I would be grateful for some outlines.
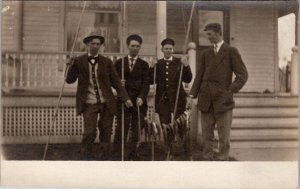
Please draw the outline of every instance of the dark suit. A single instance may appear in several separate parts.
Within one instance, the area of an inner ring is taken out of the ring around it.
[[[230,138],[230,131],[232,116],[232,110],[234,107],[233,93],[237,93],[244,85],[248,78],[247,70],[237,49],[225,43],[224,42],[217,54],[214,53],[213,48],[206,49],[201,53],[199,61],[199,68],[195,80],[191,89],[190,94],[195,97],[198,95],[198,108],[202,113],[202,126],[204,141],[205,152],[210,153],[212,152],[213,131],[215,123],[217,123],[220,144],[219,147],[219,151],[221,158],[228,159]],[[233,72],[236,76],[233,82],[232,81]]]
[[[179,78],[180,74],[180,69],[182,64],[179,58],[173,57],[173,61],[167,66],[167,62],[163,59],[158,60],[156,67],[156,82],[157,86],[155,102],[156,111],[160,116],[162,122],[168,124],[166,123],[170,123],[170,115],[174,110],[177,91]],[[178,102],[176,117],[181,114],[185,111],[186,101],[187,95],[181,83],[180,88]],[[182,78],[182,82],[189,83],[192,79],[192,73],[190,68],[188,65],[187,67],[183,66]],[[154,70],[152,67],[150,73],[151,82],[153,85]],[[165,107],[166,104],[169,107]]]
[[[173,60],[169,63],[163,59],[158,60],[156,67],[156,82],[157,86],[155,99],[155,103],[156,111],[159,115],[161,123],[167,124],[171,123],[171,114],[174,113],[174,110],[178,85],[180,74],[181,64],[182,66],[181,59],[173,57]],[[186,99],[187,95],[181,83],[180,88],[179,95],[176,114],[175,118],[177,118],[184,113],[186,104]],[[192,79],[192,74],[190,66],[183,66],[182,75],[182,82],[189,83]],[[185,136],[185,140],[183,144],[186,155],[189,156],[191,155],[190,142],[190,138],[186,137]],[[154,68],[151,68],[150,74],[151,82],[152,84],[154,80]]]
[[[84,121],[84,130],[82,142],[84,148],[88,148],[90,144],[92,144],[96,136],[96,132],[98,113],[101,114],[99,123],[100,137],[100,142],[109,143],[111,135],[112,129],[113,117],[117,112],[117,105],[116,100],[113,94],[111,87],[114,87],[117,91],[117,93],[121,96],[123,101],[130,99],[122,86],[121,82],[111,60],[100,55],[98,55],[96,62],[98,62],[98,68],[96,71],[97,78],[100,90],[105,101],[104,103],[92,104],[87,104],[86,101],[87,97],[90,78],[89,64],[88,59],[88,55],[84,54],[74,59],[74,64],[70,68],[67,74],[66,81],[68,83],[74,83],[78,78],[78,83],[76,97],[76,110],[78,115],[83,113]]]
[[[136,103],[137,98],[141,98],[143,100],[143,104],[140,108],[140,115],[141,127],[145,118],[147,113],[147,97],[149,90],[149,83],[150,85],[149,76],[149,67],[148,63],[141,59],[137,58],[131,71],[130,72],[128,56],[124,57],[124,58],[124,72],[125,88],[131,100],[134,104],[134,108],[130,108],[124,107],[124,136],[125,143],[128,133],[130,124],[131,122],[131,129],[132,133],[131,144],[128,148],[133,149],[129,153],[129,159],[134,159],[136,155],[136,151],[137,143],[139,140],[138,118],[138,114],[137,110]],[[114,141],[115,145],[115,152],[119,157],[121,148],[122,134],[122,118],[122,111],[121,107],[122,107],[121,103],[119,100],[118,109],[118,122],[116,130],[115,139]],[[120,77],[122,77],[122,59],[118,59],[115,64],[116,70]]]

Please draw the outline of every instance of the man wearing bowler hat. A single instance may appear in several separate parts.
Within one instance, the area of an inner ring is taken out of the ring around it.
[[[102,160],[108,159],[110,152],[110,142],[112,130],[113,118],[117,111],[117,104],[114,96],[111,87],[115,88],[118,94],[127,107],[131,107],[132,103],[126,91],[122,86],[120,79],[110,59],[103,56],[98,53],[99,49],[104,43],[104,37],[94,32],[83,39],[83,42],[86,44],[88,52],[80,56],[70,60],[69,64],[70,66],[66,79],[67,84],[74,83],[78,78],[78,83],[76,97],[76,110],[78,115],[83,115],[84,123],[84,127],[81,150],[81,158],[84,160],[91,160],[91,152],[96,135],[97,125],[100,132],[99,137],[100,144],[102,148]],[[98,114],[100,114],[99,124],[98,125]]]
[[[244,63],[237,49],[226,44],[223,40],[221,26],[219,23],[211,23],[206,25],[204,30],[208,39],[212,44],[212,46],[201,53],[198,64],[200,66],[190,92],[190,97],[194,98],[198,96],[198,108],[201,112],[201,121],[204,147],[203,156],[205,160],[216,160],[225,161],[229,160],[230,138],[230,134],[232,119],[232,110],[235,104],[233,98],[233,93],[237,93],[245,84],[248,78],[248,73]],[[213,150],[214,136],[214,130],[216,124],[217,126],[219,141],[219,152],[215,154]],[[236,76],[232,81],[233,74]]]
[[[156,113],[158,113],[161,124],[170,124],[172,120],[172,114],[174,114],[174,110],[180,74],[181,69],[181,65],[183,64],[182,77],[182,82],[189,83],[192,79],[192,73],[186,57],[181,58],[177,58],[173,56],[175,43],[173,39],[167,38],[161,42],[161,49],[163,53],[164,57],[158,60],[156,64],[156,93],[155,101]],[[177,119],[180,115],[184,113],[186,105],[186,99],[187,95],[183,87],[182,83],[180,83],[180,88],[176,114],[174,119]],[[184,141],[184,146],[185,154],[187,158],[191,159],[191,155],[190,144],[187,143],[189,139],[186,141]],[[154,68],[150,68],[150,73],[151,83],[154,83],[153,79],[154,73]],[[152,64],[151,67],[155,67]]]

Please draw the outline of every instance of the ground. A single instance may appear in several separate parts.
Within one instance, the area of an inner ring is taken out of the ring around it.
[[[293,148],[279,149],[281,148],[273,149],[247,149],[231,149],[230,156],[230,161],[298,161],[298,148]],[[45,147],[45,144],[7,144],[2,146],[2,158],[8,160],[42,160]],[[75,161],[80,160],[80,144],[75,143],[73,144],[50,144],[46,156],[46,160],[62,161],[67,160]],[[151,143],[141,143],[139,150],[139,160],[144,161],[151,161]],[[183,155],[183,150],[179,144],[175,144],[175,148],[172,160],[175,161],[191,161]],[[159,143],[155,145],[155,161],[165,161],[165,149],[163,145]],[[193,161],[204,161],[201,154],[201,147],[194,146],[193,149]],[[101,160],[100,153],[101,149],[100,145],[96,144],[93,152],[92,153],[93,160]]]

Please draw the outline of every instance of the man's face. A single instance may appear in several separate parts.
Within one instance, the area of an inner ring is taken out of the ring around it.
[[[206,30],[206,36],[208,40],[212,43],[216,43],[220,41],[220,33],[218,32],[216,32],[212,30],[208,30],[207,32]]]
[[[130,44],[127,46],[129,51],[130,56],[134,57],[138,55],[139,51],[140,51],[141,45],[138,41],[132,40],[128,43]]]
[[[161,49],[163,53],[165,58],[168,58],[172,56],[174,51],[173,47],[174,49],[173,45],[169,44],[165,44],[162,48],[163,49]]]
[[[96,38],[95,38],[91,40],[88,44],[89,53],[93,55],[99,54],[98,53],[99,49],[102,44],[101,45],[100,39]]]

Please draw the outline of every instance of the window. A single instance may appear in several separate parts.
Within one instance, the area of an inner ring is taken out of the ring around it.
[[[82,41],[84,37],[88,35],[91,32],[96,31],[100,33],[105,39],[105,44],[100,51],[104,52],[108,52],[115,53],[120,52],[120,47],[119,24],[119,6],[112,6],[116,3],[109,4],[106,2],[90,2],[86,5],[86,9],[82,17],[79,30],[77,39],[75,43],[74,51],[86,51],[85,46]],[[66,19],[66,50],[71,52],[74,41],[82,9],[83,3],[79,2],[67,2],[68,8]]]
[[[217,23],[221,24],[222,30],[223,31],[223,11],[202,10],[199,10],[199,17],[198,37],[198,44],[201,46],[209,46],[211,45],[208,39],[206,38],[204,29],[207,24],[212,23]]]

